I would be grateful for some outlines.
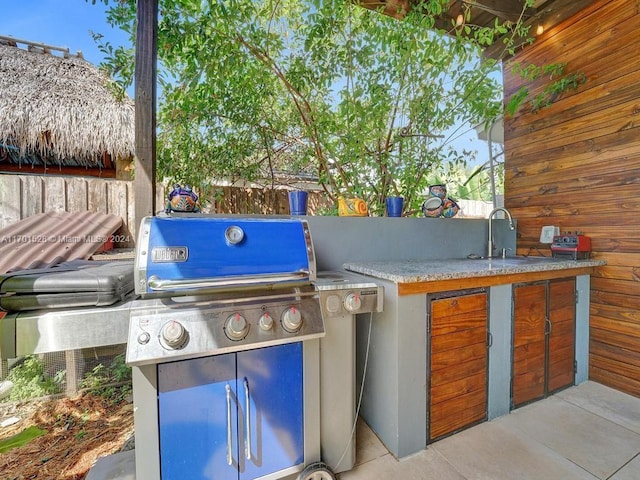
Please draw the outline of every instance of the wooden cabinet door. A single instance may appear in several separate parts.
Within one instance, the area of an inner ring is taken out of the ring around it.
[[[513,349],[512,396],[512,403],[514,407],[545,396],[546,337],[545,333],[546,325],[546,283],[539,284],[521,285],[514,287],[514,297],[513,314],[514,318]]]
[[[574,361],[575,357],[575,277],[566,279],[552,280],[549,284],[549,295],[548,300],[549,314],[548,365],[548,375],[547,392],[550,393],[573,384],[575,377]]]
[[[454,432],[486,418],[487,412],[487,369],[488,359],[487,344],[488,320],[486,291],[446,298],[432,299],[429,305],[429,337],[430,345],[428,435],[429,441]]]

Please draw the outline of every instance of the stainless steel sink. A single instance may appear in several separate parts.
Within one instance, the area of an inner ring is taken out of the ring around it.
[[[503,262],[506,264],[511,264],[515,265],[537,263],[543,261],[554,260],[550,257],[536,256],[514,256],[510,257],[500,258],[493,257],[492,260],[498,260]]]
[[[543,261],[547,261],[554,260],[550,257],[538,256],[509,256],[505,257],[499,256],[487,257],[471,255],[466,258],[474,260],[489,260],[493,262],[499,262],[505,265],[515,265],[528,264],[535,263]]]

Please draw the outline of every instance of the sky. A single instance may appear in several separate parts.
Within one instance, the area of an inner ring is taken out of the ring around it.
[[[20,0],[16,1],[2,0],[2,22],[0,22],[0,35],[11,36],[17,39],[43,43],[53,46],[69,48],[71,53],[75,54],[78,50],[82,51],[84,58],[97,66],[104,58],[91,36],[90,31],[103,34],[107,40],[116,45],[126,44],[128,40],[125,34],[119,30],[111,28],[107,23],[105,17],[105,4],[97,0],[94,6],[90,0]]]

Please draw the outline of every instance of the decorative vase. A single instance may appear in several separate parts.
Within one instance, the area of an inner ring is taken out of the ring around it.
[[[363,199],[357,198],[350,198],[338,197],[338,212],[339,216],[359,216],[361,217],[368,216],[368,209],[366,204]]]

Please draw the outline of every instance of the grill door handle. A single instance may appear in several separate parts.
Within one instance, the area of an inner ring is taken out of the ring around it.
[[[246,407],[245,409],[246,427],[245,450],[245,455],[247,460],[251,460],[251,433],[250,410],[250,402],[249,387],[247,378],[244,378],[245,400]]]
[[[233,462],[232,447],[232,426],[231,403],[231,390],[228,384],[225,386],[226,392],[227,420],[227,464],[231,466]]]
[[[238,276],[206,277],[194,279],[161,279],[154,275],[149,277],[147,283],[149,288],[154,291],[198,290],[205,289],[223,289],[258,286],[284,282],[301,281],[308,281],[310,278],[310,271],[304,271],[275,274],[267,274]]]

